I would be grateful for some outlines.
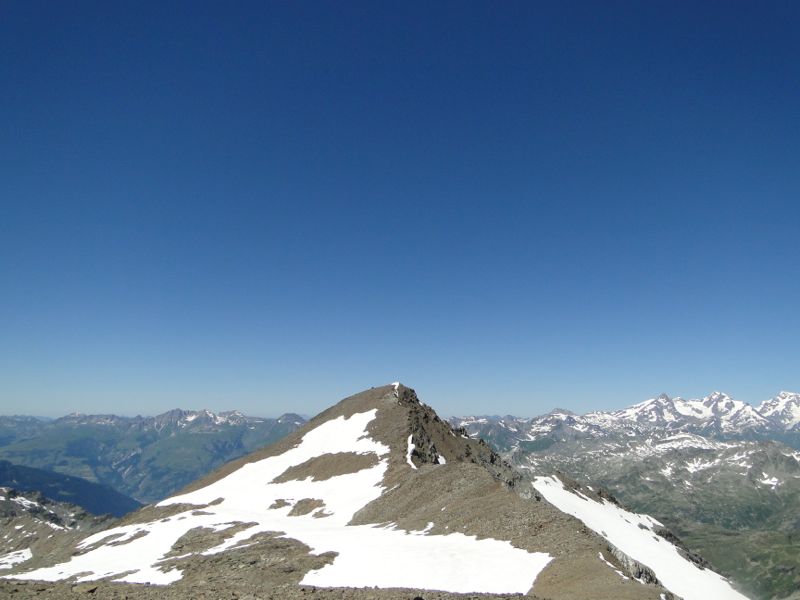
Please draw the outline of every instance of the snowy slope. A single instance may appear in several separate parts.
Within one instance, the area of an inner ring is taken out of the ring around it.
[[[598,502],[574,490],[568,490],[556,476],[534,478],[534,487],[543,497],[561,510],[578,518],[588,527],[601,535],[622,552],[652,570],[663,585],[686,600],[746,600],[746,597],[734,590],[722,576],[708,569],[701,569],[679,553],[677,547],[654,533],[654,529],[662,524],[648,516],[629,512],[605,500]]]

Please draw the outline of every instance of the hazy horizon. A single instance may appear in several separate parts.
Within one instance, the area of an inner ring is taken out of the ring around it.
[[[88,412],[79,410],[62,413],[42,414],[20,413],[0,413],[0,416],[21,416],[52,420],[73,414],[96,415],[112,415],[126,417],[154,417],[172,410],[195,411],[208,410],[213,413],[230,412],[238,411],[247,416],[263,418],[277,418],[285,414],[297,414],[308,420],[348,396],[333,399],[327,404],[323,404],[319,410],[313,412],[291,409],[282,410],[280,402],[274,402],[277,412],[269,413],[249,412],[236,407],[219,404],[212,406],[172,406],[154,413],[126,412],[125,410],[113,411]],[[626,408],[630,406],[656,397],[663,393],[667,393],[670,398],[697,399],[709,396],[713,392],[718,391],[726,394],[735,400],[744,401],[755,407],[765,400],[773,398],[782,392],[798,393],[791,390],[780,390],[766,397],[756,400],[745,399],[722,390],[712,390],[703,394],[695,395],[670,394],[666,392],[651,395],[631,403],[605,407],[596,407],[586,411],[576,410],[565,404],[554,403],[549,408],[536,413],[512,413],[505,411],[490,411],[487,404],[486,410],[457,413],[445,413],[439,410],[436,405],[424,397],[420,397],[421,401],[429,405],[444,418],[467,416],[502,416],[511,415],[522,418],[529,418],[543,415],[555,409],[565,409],[579,414],[592,411],[608,411]],[[359,390],[352,393],[363,391]]]

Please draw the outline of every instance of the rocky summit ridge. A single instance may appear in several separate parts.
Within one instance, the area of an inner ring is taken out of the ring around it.
[[[70,547],[50,553],[37,549],[9,562],[0,592],[28,595],[102,590],[103,597],[151,598],[153,585],[162,586],[161,597],[203,597],[212,590],[225,590],[226,595],[256,598],[301,597],[308,592],[324,597],[336,588],[342,590],[339,597],[378,598],[410,597],[402,590],[412,590],[426,598],[444,598],[456,594],[492,594],[499,598],[519,594],[548,599],[744,599],[727,581],[686,550],[654,519],[626,511],[611,499],[559,476],[540,477],[531,484],[487,445],[442,420],[408,388],[398,383],[371,389],[342,400],[277,443],[229,463],[171,497],[135,512]]]

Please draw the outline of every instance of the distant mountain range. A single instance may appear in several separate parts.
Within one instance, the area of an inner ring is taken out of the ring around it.
[[[145,503],[159,500],[228,461],[278,440],[304,423],[305,419],[297,415],[287,414],[275,419],[252,417],[236,412],[187,411],[176,409],[154,417],[123,417],[112,415],[94,415],[72,414],[52,421],[22,416],[0,416],[0,458],[12,463],[77,477],[109,486],[126,495]]]
[[[783,392],[755,407],[717,391],[701,399],[681,399],[662,395],[621,410],[577,415],[565,409],[556,409],[545,415],[532,418],[486,416],[450,418],[451,425],[488,441],[531,478],[558,470],[585,484],[607,488],[628,507],[655,516],[725,574],[740,582],[754,598],[795,598],[800,585],[800,425],[800,393]]]
[[[532,436],[536,438],[540,432],[550,432],[556,422],[565,422],[567,428],[583,435],[602,437],[612,432],[629,431],[639,433],[650,431],[675,432],[688,432],[720,439],[779,439],[800,450],[800,393],[783,392],[755,407],[745,402],[733,399],[727,394],[716,391],[701,399],[670,398],[666,393],[622,410],[590,412],[580,416],[566,409],[555,409],[546,415],[532,418],[489,416],[451,418],[451,422],[465,426],[493,423],[508,425],[507,421],[512,421],[525,432],[513,431],[509,438]]]

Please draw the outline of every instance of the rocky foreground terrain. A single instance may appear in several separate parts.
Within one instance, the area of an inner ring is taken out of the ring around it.
[[[47,551],[33,546],[30,557],[9,566],[3,591],[15,595],[99,594],[105,597],[298,597],[409,598],[476,597],[483,592],[511,598],[516,594],[553,599],[659,599],[680,596],[688,600],[745,598],[698,556],[688,551],[657,520],[625,511],[606,496],[569,479],[550,476],[528,482],[485,443],[454,429],[418,400],[412,389],[396,384],[365,391],[340,402],[276,444],[232,462],[167,499],[133,513],[70,546]]]
[[[224,583],[218,585],[206,584],[202,588],[182,586],[178,584],[165,588],[116,583],[52,584],[21,582],[0,582],[0,597],[18,600],[37,598],[85,600],[89,598],[99,598],[111,600],[185,600],[189,599],[208,600],[369,600],[523,600],[547,600],[534,595],[510,594],[463,594],[411,589],[360,589],[342,588],[332,589],[293,585],[277,586],[266,589],[262,585],[254,584],[248,585]]]

